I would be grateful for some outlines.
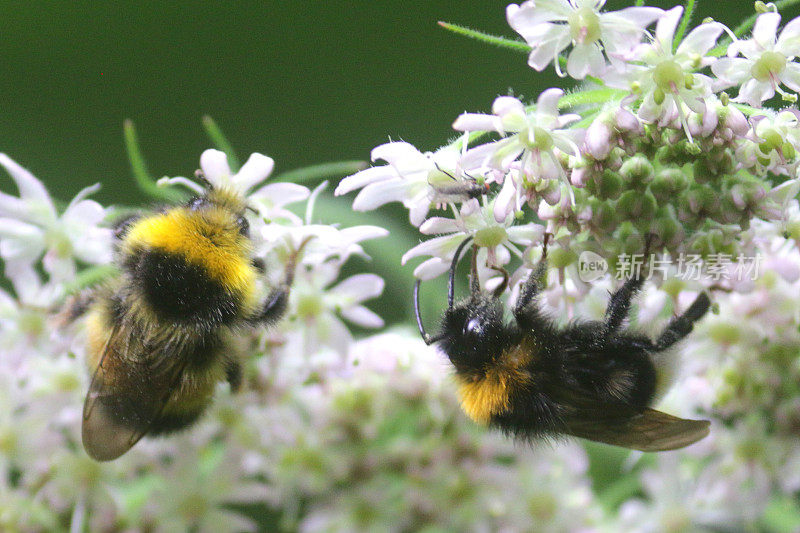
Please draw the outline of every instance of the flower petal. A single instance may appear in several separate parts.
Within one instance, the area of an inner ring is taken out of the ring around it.
[[[244,164],[236,175],[231,178],[234,185],[244,192],[248,191],[254,186],[267,178],[272,172],[274,168],[274,159],[259,153],[252,153],[245,164]]]
[[[214,185],[225,185],[224,180],[230,177],[231,171],[227,161],[227,157],[224,152],[214,149],[207,149],[201,155],[200,162],[200,166],[205,178]]]
[[[384,326],[384,320],[378,315],[364,306],[355,306],[340,310],[341,316],[353,323],[362,327],[369,328],[380,328]]]
[[[655,38],[664,50],[671,50],[674,34],[680,19],[683,12],[683,6],[677,6],[665,12],[660,18],[656,27]]]
[[[49,194],[46,189],[43,183],[36,178],[27,170],[13,160],[4,153],[0,153],[0,163],[6,170],[12,178],[17,186],[22,200],[27,201],[45,206],[49,214],[54,218],[56,217],[56,211]]]
[[[702,56],[706,54],[716,43],[723,30],[723,25],[716,22],[702,24],[691,31],[683,40],[676,51],[676,55],[691,55],[696,54]]]
[[[781,15],[776,12],[767,12],[758,16],[752,30],[752,37],[763,49],[771,50],[776,41],[776,37],[777,29],[780,23]]]
[[[343,195],[372,183],[399,177],[396,170],[390,165],[381,165],[363,170],[342,179],[333,193],[337,196]]]
[[[342,281],[329,290],[330,293],[340,295],[353,300],[357,303],[379,296],[383,291],[385,284],[384,280],[379,276],[375,274],[366,273],[352,276]]]
[[[248,198],[252,201],[267,201],[276,207],[280,207],[307,199],[311,193],[308,188],[298,184],[281,182],[268,184],[253,192]]]

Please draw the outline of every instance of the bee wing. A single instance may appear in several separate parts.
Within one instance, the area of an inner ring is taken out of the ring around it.
[[[708,420],[695,420],[679,418],[647,407],[643,412],[617,419],[605,417],[579,420],[575,419],[566,421],[568,433],[574,436],[645,452],[664,451],[679,449],[699,441],[708,435],[710,423]],[[608,407],[613,411],[615,407]]]
[[[185,364],[167,364],[160,355],[165,347],[156,343],[144,349],[139,339],[135,339],[127,329],[116,326],[112,330],[101,355],[100,361],[94,373],[83,408],[82,438],[85,450],[94,460],[109,461],[117,458],[126,452],[147,433],[154,421],[158,419],[172,392],[178,385]]]

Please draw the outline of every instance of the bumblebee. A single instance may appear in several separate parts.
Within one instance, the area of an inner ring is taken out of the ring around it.
[[[82,439],[87,454],[97,461],[109,461],[121,456],[145,435],[161,435],[187,428],[198,419],[211,401],[216,384],[226,379],[233,391],[239,389],[242,378],[241,359],[234,342],[239,328],[274,323],[285,312],[299,247],[289,259],[284,280],[261,301],[256,282],[264,267],[251,258],[252,249],[244,199],[233,191],[209,186],[205,193],[183,205],[171,207],[147,215],[130,218],[115,226],[115,258],[121,274],[74,305],[73,318],[86,311],[88,336],[87,363],[93,375],[83,408]]]
[[[711,302],[706,294],[702,292],[683,314],[672,319],[655,341],[623,327],[633,297],[644,282],[638,275],[629,279],[611,296],[603,321],[575,322],[560,328],[540,310],[536,297],[544,287],[547,270],[547,239],[546,235],[541,260],[524,282],[512,311],[514,320],[506,323],[499,295],[505,290],[509,276],[503,271],[504,283],[490,295],[482,291],[478,281],[475,251],[473,247],[469,298],[454,304],[454,278],[459,257],[470,239],[465,240],[456,251],[449,273],[448,308],[443,314],[440,333],[432,337],[425,332],[419,312],[419,280],[414,286],[414,302],[418,327],[426,344],[437,343],[455,368],[461,405],[466,414],[475,421],[527,440],[568,435],[642,451],[664,451],[686,447],[709,434],[709,421],[682,419],[650,408],[658,390],[663,388],[663,376],[656,364],[657,359],[692,331],[694,323],[708,311]]]

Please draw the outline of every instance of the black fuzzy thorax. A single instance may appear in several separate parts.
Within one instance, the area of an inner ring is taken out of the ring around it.
[[[124,266],[130,273],[131,284],[160,320],[179,324],[194,325],[206,330],[231,323],[239,316],[240,308],[239,299],[220,283],[211,277],[203,266],[191,263],[181,254],[154,249],[148,249],[129,254],[125,260]]]

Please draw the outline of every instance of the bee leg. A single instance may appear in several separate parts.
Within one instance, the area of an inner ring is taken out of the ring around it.
[[[260,312],[249,320],[252,322],[270,324],[275,322],[281,318],[285,312],[288,304],[289,292],[294,280],[296,267],[299,257],[305,247],[312,238],[311,236],[305,238],[297,248],[290,255],[285,265],[286,272],[284,282],[278,287],[272,290],[267,298],[264,306]]]
[[[253,267],[258,273],[262,275],[266,273],[266,266],[264,260],[260,258],[253,258],[251,262],[253,266]]]
[[[289,286],[281,286],[271,291],[261,311],[249,320],[254,323],[272,324],[281,318],[285,312],[288,304]]]
[[[672,319],[655,343],[655,348],[660,351],[668,348],[688,335],[693,329],[693,324],[705,315],[710,306],[710,300],[707,294],[704,292],[697,296],[695,300],[687,310],[681,315]]]
[[[238,359],[230,358],[226,360],[225,365],[226,380],[228,381],[230,388],[232,392],[238,392],[241,387],[243,376],[243,371],[241,362]]]
[[[58,327],[63,327],[71,323],[86,313],[97,297],[97,292],[96,288],[90,288],[73,295],[68,298],[56,316],[56,323]]]
[[[617,331],[629,312],[632,298],[640,289],[644,282],[640,269],[636,269],[632,277],[625,282],[611,297],[605,315],[605,329],[606,333],[612,333]],[[644,256],[646,260],[649,254],[650,246],[652,239],[652,233],[646,239]]]
[[[643,283],[643,279],[637,275],[624,283],[611,297],[605,313],[605,329],[607,333],[616,332],[619,328],[629,312],[632,298],[639,290]]]
[[[540,319],[539,310],[536,304],[536,298],[541,291],[545,288],[547,271],[548,266],[547,259],[547,245],[551,234],[545,234],[544,239],[542,256],[536,268],[531,272],[521,288],[515,305],[512,311],[516,319],[521,325],[529,327]]]

